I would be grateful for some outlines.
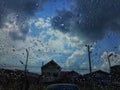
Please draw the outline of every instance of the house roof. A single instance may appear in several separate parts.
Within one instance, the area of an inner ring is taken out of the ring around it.
[[[106,72],[101,70],[99,70],[92,73],[99,73],[108,75],[110,74]]]
[[[114,68],[120,68],[120,65],[117,65],[110,67],[111,69]]]
[[[86,76],[88,76],[96,74],[101,74],[108,75],[110,74],[101,70],[100,70],[87,74],[83,75]]]
[[[61,76],[71,75],[74,76],[83,76],[81,75],[75,71],[61,71]]]
[[[79,73],[73,70],[69,73],[72,74],[80,75],[79,74]]]
[[[116,65],[111,67],[110,68],[110,72],[113,76],[113,74],[120,75],[120,65]]]
[[[61,71],[60,75],[61,73],[61,76],[63,76],[67,75],[71,72],[69,71]]]
[[[47,67],[51,66],[59,68],[62,68],[53,60],[50,61],[41,67],[43,70],[43,68],[47,68]]]

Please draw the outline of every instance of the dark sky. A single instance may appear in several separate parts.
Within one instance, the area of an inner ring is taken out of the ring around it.
[[[54,17],[53,16],[52,23],[53,27],[60,29],[61,31],[65,33],[69,32],[73,34],[72,35],[82,36],[87,39],[96,40],[98,40],[104,37],[105,33],[110,30],[115,31],[119,31],[120,26],[119,25],[119,21],[120,11],[119,13],[120,7],[120,1],[118,0],[74,0],[76,1],[69,0],[65,0],[69,3],[72,1],[73,3],[71,7],[71,9],[67,10],[63,9],[65,10],[58,11],[60,10],[56,11],[59,13]],[[48,1],[46,0],[18,0],[20,1],[14,0],[10,0],[12,1],[6,0],[1,0],[0,7],[0,27],[4,26],[3,24],[7,21],[12,22],[10,23],[14,22],[9,18],[6,20],[7,15],[11,14],[12,13],[17,16],[12,17],[15,18],[16,18],[16,24],[18,24],[21,32],[22,34],[23,35],[19,37],[16,33],[17,32],[10,32],[10,36],[14,39],[25,39],[26,35],[29,31],[28,27],[29,27],[28,23],[27,21],[38,11],[44,10],[43,9],[43,5]]]
[[[1,28],[4,27],[4,23],[8,22],[13,23],[15,22],[18,26],[18,28],[19,28],[22,35],[20,36],[16,33],[18,32],[12,32],[12,31],[9,33],[12,39],[15,40],[24,40],[26,36],[26,35],[29,31],[28,19],[29,21],[31,17],[32,18],[35,14],[35,12],[40,11],[44,8],[43,7],[44,3],[48,0],[0,0],[0,26]],[[9,15],[9,16],[7,19],[6,17]],[[11,17],[10,15],[11,13]]]
[[[73,35],[83,36],[88,39],[93,40],[98,40],[103,38],[105,34],[105,33],[109,33],[106,31],[108,31],[112,30],[113,32],[120,31],[120,23],[119,25],[120,17],[120,1],[118,0],[75,0],[75,4],[73,5],[71,10],[68,11],[68,10],[59,11],[57,16],[53,18],[52,23],[52,25],[56,28],[60,29],[62,32],[67,33],[71,33]]]

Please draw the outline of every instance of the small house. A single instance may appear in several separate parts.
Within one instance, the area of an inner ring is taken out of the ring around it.
[[[50,61],[41,67],[41,69],[43,81],[48,82],[54,81],[60,78],[61,67],[53,60]]]

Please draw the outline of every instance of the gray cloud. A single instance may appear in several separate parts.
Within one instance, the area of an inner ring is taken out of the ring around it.
[[[14,32],[12,31],[9,33],[12,38],[15,39],[26,39],[23,37],[25,37],[29,30],[28,22],[27,21],[34,15],[36,11],[39,11],[43,9],[44,8],[42,8],[44,4],[47,0],[0,0],[0,28],[3,28],[4,27],[4,23],[7,22],[11,23],[10,24],[14,23],[15,20],[16,24],[17,26],[18,24],[18,27],[22,35],[20,36],[17,35],[17,32]],[[13,16],[8,16],[11,14],[13,14]],[[6,18],[7,17],[9,18]]]
[[[120,31],[120,12],[120,1],[118,0],[76,0],[74,5],[70,11],[64,10],[63,11],[59,11],[57,16],[56,16],[52,19],[52,23],[53,27],[61,30],[62,32],[67,33],[72,33],[70,34],[81,36],[87,39],[92,40],[98,40],[103,38],[105,34],[108,30],[116,31]]]

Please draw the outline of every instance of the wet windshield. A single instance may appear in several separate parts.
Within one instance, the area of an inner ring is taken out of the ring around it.
[[[120,87],[120,20],[120,0],[0,0],[0,90],[24,90],[45,90],[49,85],[61,83],[74,84],[78,86],[81,89],[87,90],[92,89],[102,89],[113,90]]]

